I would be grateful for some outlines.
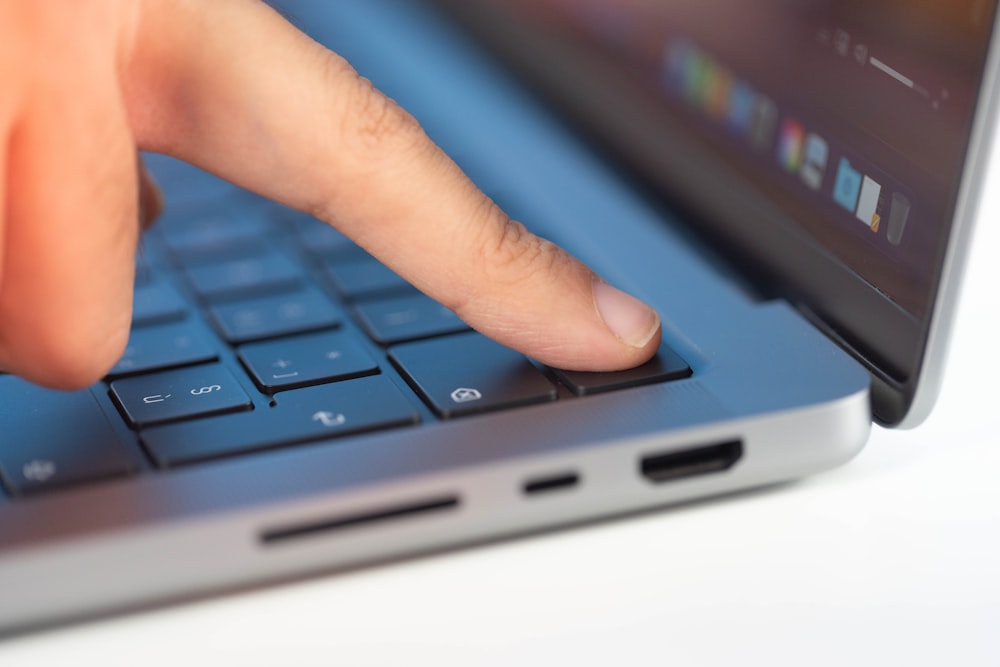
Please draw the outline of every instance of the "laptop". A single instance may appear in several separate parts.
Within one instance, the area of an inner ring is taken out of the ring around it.
[[[996,2],[979,0],[906,6],[893,2],[783,3],[521,0],[377,0],[331,3],[286,0],[278,9],[405,105],[476,182],[515,218],[579,256],[610,281],[655,306],[663,318],[663,344],[654,361],[628,372],[589,375],[548,368],[483,338],[340,234],[319,223],[168,158],[148,156],[169,205],[138,253],[133,326],[127,352],[103,381],[84,391],[61,394],[0,376],[0,630],[5,633],[623,515],[796,479],[846,463],[863,447],[873,422],[902,429],[918,425],[934,403],[997,107]]]

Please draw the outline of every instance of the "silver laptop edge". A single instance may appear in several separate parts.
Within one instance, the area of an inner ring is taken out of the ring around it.
[[[935,300],[919,383],[908,415],[895,427],[905,429],[919,425],[929,414],[939,393],[955,316],[959,301],[965,265],[974,236],[974,230],[1000,111],[1000,41],[996,37],[1000,32],[1000,14],[994,21],[993,33],[977,106],[948,245],[938,292]]]

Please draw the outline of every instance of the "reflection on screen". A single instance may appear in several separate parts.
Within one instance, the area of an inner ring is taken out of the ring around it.
[[[553,37],[582,44],[605,59],[626,83],[644,91],[668,121],[685,125],[690,134],[737,167],[746,180],[782,206],[798,224],[848,266],[911,313],[921,317],[928,308],[942,244],[953,207],[995,6],[993,0],[764,0],[508,0],[521,17],[553,33]]]

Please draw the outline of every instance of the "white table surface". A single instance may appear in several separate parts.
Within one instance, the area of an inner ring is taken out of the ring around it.
[[[0,665],[136,665],[217,664],[260,665],[476,664],[879,665],[1000,665],[1000,353],[1000,225],[1000,169],[992,169],[942,393],[934,414],[918,429],[901,433],[875,429],[867,447],[855,460],[838,470],[787,486],[591,526],[207,600],[10,639],[0,644]]]

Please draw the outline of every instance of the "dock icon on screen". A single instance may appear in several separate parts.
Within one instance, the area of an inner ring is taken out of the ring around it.
[[[856,212],[857,219],[870,227],[873,232],[878,232],[880,226],[881,218],[879,214],[879,203],[882,186],[869,176],[865,175],[862,184]]]
[[[827,142],[820,136],[811,133],[806,137],[800,176],[803,182],[812,190],[819,190],[822,186],[827,164],[829,150]]]
[[[889,216],[887,238],[892,245],[897,246],[901,244],[903,236],[909,216],[911,207],[910,200],[903,193],[894,192],[892,196]]]
[[[833,194],[834,200],[841,206],[853,214],[855,211],[862,179],[860,172],[852,167],[849,161],[845,158],[840,158]]]

